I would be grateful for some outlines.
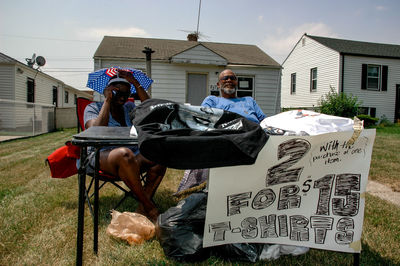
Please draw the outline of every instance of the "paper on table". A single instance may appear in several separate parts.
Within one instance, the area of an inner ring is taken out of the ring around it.
[[[137,137],[138,135],[136,128],[132,125],[131,129],[130,130],[130,136],[133,137]]]

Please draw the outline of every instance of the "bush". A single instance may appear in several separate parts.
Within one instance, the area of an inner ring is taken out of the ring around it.
[[[389,120],[385,115],[382,115],[378,125],[382,127],[388,126],[392,126],[395,124],[390,121]]]
[[[366,128],[374,126],[379,120],[379,118],[371,117],[370,115],[360,114],[361,115],[357,115],[357,116],[359,119],[364,121],[364,127]]]
[[[318,102],[319,106],[319,111],[325,114],[338,116],[352,118],[358,114],[358,109],[361,104],[357,98],[357,97],[343,93],[338,94],[332,86],[330,92],[327,94],[322,96]]]

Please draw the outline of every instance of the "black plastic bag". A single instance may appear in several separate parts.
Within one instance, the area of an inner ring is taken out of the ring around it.
[[[190,262],[204,260],[213,255],[231,261],[238,261],[255,262],[258,260],[264,246],[264,244],[252,243],[243,243],[229,244],[205,248],[202,247],[207,203],[207,192],[198,192],[191,195],[178,203],[176,207],[172,207],[158,217],[156,228],[156,235],[164,251],[165,255],[176,260]]]
[[[172,207],[158,217],[156,228],[156,235],[164,251],[165,255],[179,261],[197,261],[207,259],[210,253],[210,249],[202,247],[203,243],[203,236],[206,212],[207,198],[207,193],[203,192],[199,192],[191,195],[187,198],[179,202],[176,207]]]
[[[236,243],[234,244],[228,244],[214,247],[212,251],[212,255],[214,255],[230,261],[237,261],[254,262],[258,261],[261,253],[265,244],[257,243]]]
[[[135,109],[133,121],[138,133],[138,141],[141,154],[148,159],[164,166],[179,169],[192,169],[218,167],[238,165],[249,165],[255,162],[258,154],[266,142],[268,137],[259,125],[235,113],[220,109],[198,106],[189,106],[164,100],[150,99],[145,101]]]

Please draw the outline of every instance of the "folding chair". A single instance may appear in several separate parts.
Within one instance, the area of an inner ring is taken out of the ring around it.
[[[124,192],[123,198],[117,203],[113,209],[116,209],[129,197],[136,199],[134,195],[131,191],[126,189],[117,183],[123,181],[119,177],[113,176],[103,172],[100,170],[98,174],[98,180],[102,182],[98,187],[99,191],[106,183],[110,183],[119,189]],[[77,123],[78,133],[85,130],[84,123],[84,110],[88,104],[92,103],[92,101],[88,99],[82,97],[78,97],[76,105]],[[94,183],[95,179],[95,175],[89,175],[92,177],[88,186],[85,191],[85,197],[91,214],[93,219],[97,219],[94,214],[99,212],[93,210],[93,205],[90,201],[95,195],[96,191],[90,192],[92,185],[95,191]],[[146,173],[141,173],[141,178],[142,184],[145,184],[146,177]],[[131,102],[134,99],[130,98]],[[96,203],[95,206],[99,206]]]

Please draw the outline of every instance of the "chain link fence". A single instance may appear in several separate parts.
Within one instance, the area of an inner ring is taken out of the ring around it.
[[[0,99],[0,136],[32,136],[45,133],[50,132],[55,130],[55,106],[53,105],[42,104],[8,100]]]

